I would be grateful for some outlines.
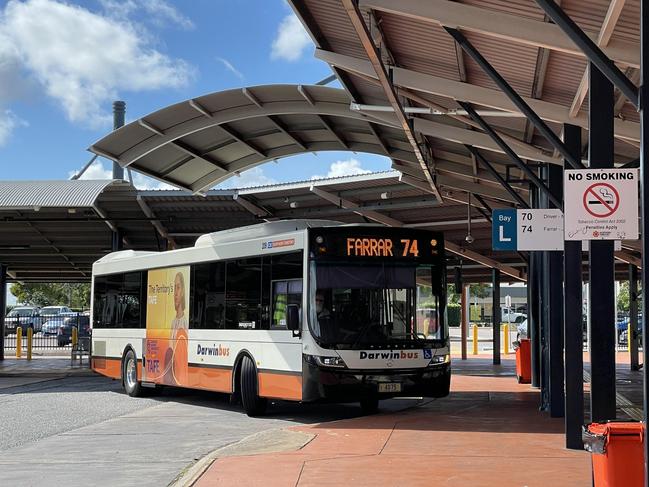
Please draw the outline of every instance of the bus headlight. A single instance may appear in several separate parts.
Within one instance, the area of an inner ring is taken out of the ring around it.
[[[437,355],[433,356],[428,366],[432,366],[436,365],[445,364],[450,362],[450,355],[448,354],[445,354],[441,355]]]
[[[322,356],[306,355],[305,353],[304,357],[306,362],[315,365],[326,367],[346,368],[346,365],[341,357],[337,356]]]

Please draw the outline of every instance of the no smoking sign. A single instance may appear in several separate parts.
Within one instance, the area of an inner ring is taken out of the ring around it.
[[[629,240],[638,239],[638,169],[589,169],[587,170],[566,170],[564,179],[565,209],[565,240]]]
[[[597,183],[588,187],[583,196],[583,205],[587,212],[594,217],[599,218],[605,218],[614,215],[619,206],[620,197],[615,187],[607,183]]]

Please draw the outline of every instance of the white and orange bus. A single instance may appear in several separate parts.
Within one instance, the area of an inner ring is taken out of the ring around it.
[[[267,223],[200,236],[193,247],[162,252],[119,251],[109,254],[93,264],[92,307],[92,367],[95,372],[121,380],[128,395],[137,396],[152,388],[168,385],[230,393],[240,399],[247,414],[262,414],[269,400],[359,402],[367,412],[377,408],[379,399],[398,396],[445,396],[449,393],[450,365],[448,330],[445,320],[445,260],[442,234],[421,230],[365,225],[351,225],[319,220],[294,220]]]

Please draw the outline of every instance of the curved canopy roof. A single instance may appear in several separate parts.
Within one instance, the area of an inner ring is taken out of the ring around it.
[[[409,143],[400,129],[384,126],[380,128],[365,115],[350,110],[351,97],[344,90],[320,86],[286,85],[269,85],[229,90],[210,94],[175,104],[148,115],[113,132],[90,147],[90,151],[150,176],[196,193],[201,192],[238,173],[266,161],[299,153],[316,151],[343,150],[373,153],[406,160],[414,160]]]

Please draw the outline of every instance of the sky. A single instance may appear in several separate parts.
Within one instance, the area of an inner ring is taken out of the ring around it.
[[[329,66],[313,57],[314,45],[285,0],[0,0],[0,179],[67,179],[92,158],[87,148],[112,129],[111,103],[118,98],[127,102],[127,122],[182,100],[229,88],[279,83],[312,84],[332,74]],[[300,155],[265,164],[226,181],[220,187],[240,187],[385,170],[389,169],[389,159],[379,156],[346,152],[324,152]],[[109,178],[111,162],[100,159],[83,176],[88,179]],[[134,184],[144,189],[159,188],[161,183],[136,174]]]

